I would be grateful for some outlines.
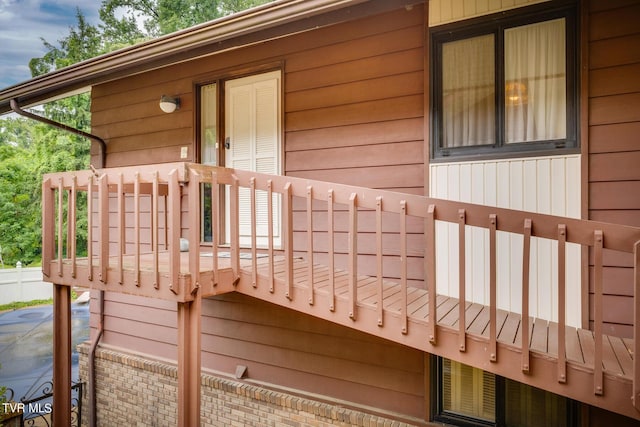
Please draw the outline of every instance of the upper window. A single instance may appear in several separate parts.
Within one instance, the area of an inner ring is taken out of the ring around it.
[[[538,7],[495,19],[482,18],[437,28],[432,34],[434,58],[433,66],[433,158],[472,156],[496,156],[527,152],[542,154],[543,150],[550,153],[577,147],[576,74],[575,20],[571,9],[566,8],[550,12],[534,13]]]

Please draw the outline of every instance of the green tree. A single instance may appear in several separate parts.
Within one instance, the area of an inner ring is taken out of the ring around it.
[[[117,37],[110,36],[110,40],[131,41],[156,37],[170,33],[250,8],[274,0],[134,0],[104,0],[100,12],[101,19],[105,25],[105,30],[111,35],[111,29],[117,30]]]
[[[14,264],[19,260],[26,266],[40,257],[41,227],[40,191],[43,173],[88,169],[90,156],[90,142],[86,139],[31,120],[7,118],[0,120],[0,244],[4,261],[8,264]],[[263,0],[103,0],[100,10],[101,23],[96,26],[89,23],[78,8],[76,12],[76,25],[69,28],[69,33],[55,44],[42,39],[47,52],[41,57],[31,59],[29,66],[33,77],[38,76],[131,44],[179,30],[271,1]],[[81,94],[45,104],[41,110],[36,112],[50,119],[84,131],[90,132],[90,94]],[[78,214],[79,248],[86,247],[86,215],[81,208]]]

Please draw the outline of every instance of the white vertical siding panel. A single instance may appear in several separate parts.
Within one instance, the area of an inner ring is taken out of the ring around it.
[[[464,0],[449,0],[452,5],[452,19],[455,20],[460,20],[465,18],[464,4]]]
[[[550,0],[453,0],[429,0],[429,25],[434,26],[458,21],[497,12],[542,2]]]
[[[540,284],[538,297],[541,301],[538,315],[546,319],[553,320],[557,316],[551,314],[557,312],[557,307],[553,305],[554,295],[554,288],[557,289],[557,280],[555,287],[553,284],[553,268],[550,254],[551,254],[552,243],[548,240],[542,239],[536,239],[538,243],[537,248],[538,258],[537,271]],[[561,182],[554,182],[551,158],[538,159],[538,173],[539,177],[538,192],[538,205],[536,212],[551,214],[553,206],[552,199],[552,188],[557,185],[561,186],[565,185],[564,180]]]
[[[441,22],[449,22],[453,21],[453,15],[452,2],[449,0],[445,0],[447,1],[441,1],[440,6],[441,10],[440,11]]]
[[[478,13],[477,8],[477,3],[479,3],[475,0],[464,0],[464,7],[463,16],[473,16],[477,14]]]
[[[439,198],[566,216],[580,217],[580,155],[552,157],[435,164],[431,164],[431,196]],[[532,315],[550,320],[557,320],[557,244],[549,240],[534,238],[532,242],[531,265],[530,311]],[[499,232],[497,238],[498,255],[497,294],[499,308],[519,313],[521,309],[522,273],[522,236]],[[467,294],[470,301],[487,304],[489,295],[488,260],[488,231],[467,226]],[[439,224],[437,233],[439,258],[437,268],[438,292],[458,297],[458,233],[456,224]],[[573,325],[580,325],[580,309],[575,302],[580,300],[580,249],[569,244],[567,256],[568,304],[568,321]]]
[[[522,162],[522,210],[535,212],[538,201],[538,190],[537,185],[539,181],[538,176],[538,163],[536,159],[527,159]],[[537,312],[539,306],[537,281],[538,279],[538,271],[536,267],[539,263],[538,258],[538,241],[534,237],[531,242],[531,255],[530,260],[532,268],[530,268],[530,291],[529,295],[530,307],[530,311],[533,313]]]
[[[581,218],[581,183],[580,160],[580,156],[576,156],[567,158],[566,177],[566,216],[577,218]],[[572,296],[580,296],[582,291],[581,274],[581,249],[579,245],[569,243],[567,247],[566,261],[567,265],[566,271],[567,295]],[[567,316],[567,322],[572,325],[581,325],[581,311],[575,308],[575,300],[572,298],[566,298],[567,304],[566,310]]]
[[[510,256],[511,252],[511,234],[503,232],[497,232],[497,239],[498,261],[497,280],[498,286],[497,301],[499,308],[509,309],[511,306],[511,260]],[[511,183],[510,179],[509,162],[496,162],[497,175],[497,179],[495,184],[497,201],[496,206],[504,208],[508,208],[510,204]]]
[[[489,12],[492,13],[501,9],[502,6],[501,1],[502,0],[489,0]]]
[[[442,10],[442,0],[429,0],[429,27],[437,24],[443,22],[441,10]]]

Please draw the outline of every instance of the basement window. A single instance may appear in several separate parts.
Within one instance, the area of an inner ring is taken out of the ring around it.
[[[447,359],[434,357],[433,365],[436,379],[432,395],[434,399],[431,407],[435,409],[432,415],[433,421],[462,426],[490,426],[503,427],[520,426],[525,427],[552,426],[561,427],[576,425],[578,411],[576,403],[567,398],[514,381]]]

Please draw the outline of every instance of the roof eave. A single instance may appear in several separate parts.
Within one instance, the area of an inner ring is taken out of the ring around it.
[[[9,100],[16,99],[20,105],[30,105],[103,82],[119,77],[148,70],[172,63],[175,56],[182,52],[201,49],[206,46],[215,44],[320,14],[366,2],[370,0],[280,0],[183,30],[152,40],[118,50],[42,75],[0,91],[0,114],[10,111]]]

